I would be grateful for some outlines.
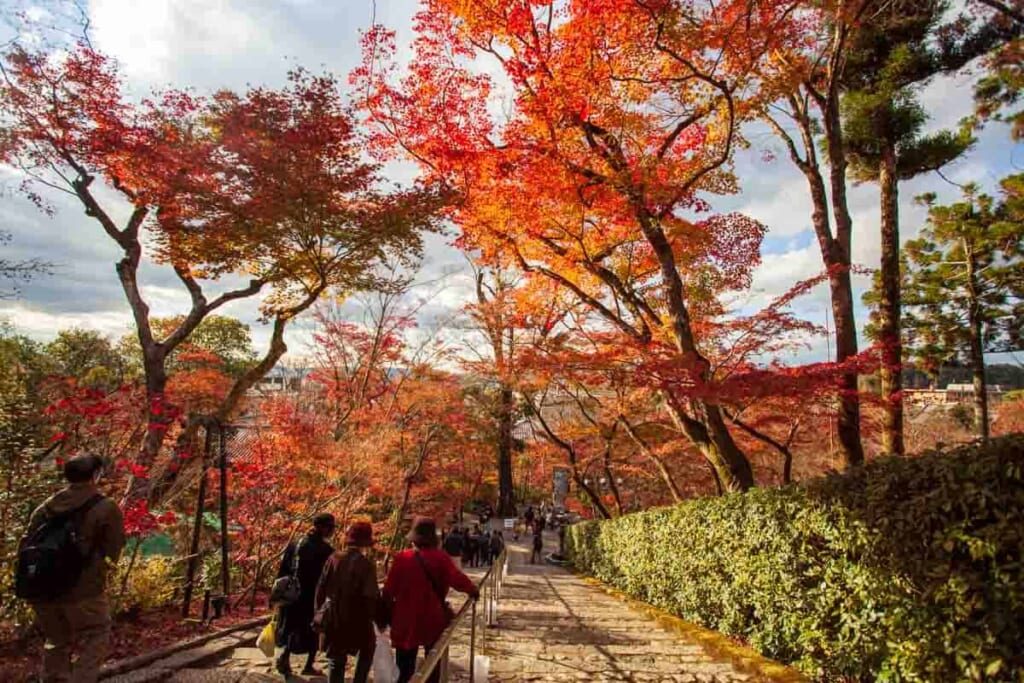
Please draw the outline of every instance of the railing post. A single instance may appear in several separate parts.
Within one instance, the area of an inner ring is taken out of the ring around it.
[[[476,625],[476,612],[477,602],[475,599],[472,606],[471,623],[469,665],[470,683],[474,682],[475,674],[475,647]]]
[[[495,625],[495,580],[498,579],[498,571],[494,570],[487,581],[489,585],[487,588],[487,626],[491,627]]]

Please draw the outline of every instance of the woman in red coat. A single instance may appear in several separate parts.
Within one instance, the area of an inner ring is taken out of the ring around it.
[[[396,661],[399,671],[398,683],[406,683],[414,675],[417,653],[421,646],[427,654],[449,624],[444,603],[450,587],[475,598],[479,598],[479,591],[469,578],[455,566],[450,557],[438,547],[436,525],[433,519],[422,517],[416,519],[408,538],[414,547],[396,554],[383,589],[383,601],[391,607],[391,641],[396,650]],[[439,680],[440,669],[436,668],[428,681],[434,683]]]

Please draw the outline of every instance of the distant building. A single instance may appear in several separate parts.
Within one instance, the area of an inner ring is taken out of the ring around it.
[[[933,405],[949,405],[961,403],[970,403],[974,401],[975,394],[973,384],[965,383],[952,383],[941,389],[934,388],[926,389],[904,389],[904,398],[910,403]],[[988,385],[986,392],[990,402],[999,402],[1006,392],[1002,385]]]
[[[299,392],[313,370],[309,368],[290,368],[278,365],[273,368],[262,378],[256,384],[252,391],[258,394],[266,395],[284,392]]]

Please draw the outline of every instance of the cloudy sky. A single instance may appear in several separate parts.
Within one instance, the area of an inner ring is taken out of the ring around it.
[[[297,64],[347,74],[359,60],[358,31],[368,26],[375,11],[377,20],[398,31],[400,46],[409,42],[416,0],[362,0],[91,0],[87,3],[94,46],[118,59],[134,95],[164,86],[191,86],[202,92],[224,87],[242,89],[248,84],[281,85],[290,66]],[[119,253],[75,204],[57,199],[55,216],[45,217],[16,192],[10,173],[0,176],[6,191],[0,197],[0,228],[14,234],[12,243],[1,248],[8,259],[42,257],[57,264],[56,274],[25,285],[18,301],[0,301],[0,313],[23,332],[43,340],[53,336],[58,329],[75,325],[119,336],[129,330],[130,316],[112,269]],[[767,130],[747,130],[752,146],[736,159],[742,194],[716,202],[716,209],[742,211],[764,222],[770,229],[753,288],[744,304],[755,306],[821,270],[820,255],[810,227],[810,206],[804,181]],[[990,189],[1005,174],[1024,167],[1024,146],[1011,144],[1005,128],[991,125],[971,153],[945,171],[946,177],[956,182],[976,181]],[[430,239],[423,277],[431,280],[440,272],[452,273],[445,287],[424,290],[432,299],[422,315],[435,320],[458,308],[470,295],[465,259],[441,237]],[[871,268],[878,264],[877,188],[868,185],[852,188],[850,199],[855,224],[854,261]],[[936,80],[921,95],[935,127],[952,126],[971,109],[971,76]],[[170,315],[186,311],[187,297],[169,269],[149,268],[144,270],[145,292],[156,315]],[[904,238],[911,238],[923,221],[923,212],[911,199],[923,191],[936,191],[945,201],[956,198],[958,189],[933,174],[902,184],[901,216]],[[825,322],[828,292],[821,288],[796,304],[801,314],[817,322]],[[252,324],[256,343],[263,343],[269,332],[257,322],[254,303],[237,303],[222,311]],[[308,336],[308,325],[298,325],[290,339],[292,354],[300,354]],[[800,360],[825,359],[825,345],[822,339],[800,355]],[[775,153],[777,161],[764,161],[765,152]],[[407,175],[407,169],[396,169],[395,176]]]

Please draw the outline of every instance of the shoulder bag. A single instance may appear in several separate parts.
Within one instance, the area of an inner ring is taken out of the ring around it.
[[[272,586],[270,600],[271,604],[289,605],[298,601],[301,593],[301,585],[298,577],[299,559],[299,553],[304,543],[304,540],[295,546],[292,563],[292,569],[291,574],[277,579]]]

